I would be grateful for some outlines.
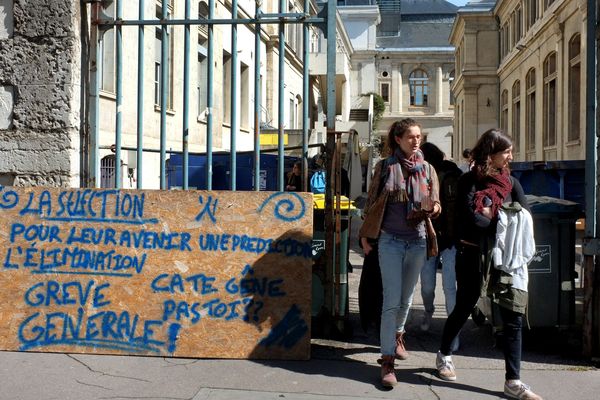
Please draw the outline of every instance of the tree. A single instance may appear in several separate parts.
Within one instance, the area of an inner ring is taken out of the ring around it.
[[[373,95],[373,113],[374,111],[373,120],[373,125],[372,129],[375,131],[378,123],[381,119],[385,110],[385,103],[383,97],[379,94],[374,92],[370,92],[363,95],[366,96]]]

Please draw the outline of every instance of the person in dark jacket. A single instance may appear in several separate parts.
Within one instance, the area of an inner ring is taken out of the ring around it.
[[[441,346],[436,359],[436,368],[441,379],[452,381],[456,380],[455,368],[451,357],[452,353],[451,344],[466,321],[482,293],[487,293],[491,262],[491,251],[494,246],[498,213],[505,204],[516,202],[523,208],[530,211],[522,188],[517,179],[510,176],[509,164],[512,159],[512,143],[510,138],[500,130],[490,129],[481,136],[471,153],[472,167],[470,171],[461,176],[458,186],[457,203],[458,235],[459,244],[456,260],[457,289],[456,304],[445,324],[442,337]],[[504,340],[505,375],[504,394],[512,398],[534,400],[542,399],[520,380],[523,313],[527,303],[527,291],[514,289],[505,291],[510,294],[510,298],[498,303],[503,324]]]
[[[420,146],[425,158],[434,168],[438,176],[439,186],[439,194],[442,210],[440,216],[432,221],[435,229],[438,243],[439,254],[434,257],[429,257],[422,268],[420,276],[421,286],[421,294],[424,306],[424,311],[420,327],[424,331],[428,331],[430,326],[435,308],[434,304],[436,283],[437,268],[441,263],[442,269],[442,283],[445,300],[445,308],[448,315],[453,311],[456,300],[456,275],[455,270],[456,244],[456,201],[458,182],[462,172],[454,162],[445,159],[445,155],[434,143],[426,142]],[[458,335],[452,345],[452,350],[457,351],[459,344]]]

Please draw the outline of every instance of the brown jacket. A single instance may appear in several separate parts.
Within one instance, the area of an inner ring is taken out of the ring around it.
[[[386,160],[385,159],[378,162],[375,168],[374,172],[368,192],[368,196],[363,211],[363,223],[359,233],[360,237],[375,239],[379,237],[381,226],[387,203],[389,192],[384,188],[385,184],[382,179],[383,166]],[[439,185],[437,175],[434,168],[428,163],[424,162],[428,171],[430,182],[430,195],[432,202],[440,204],[439,197]],[[429,235],[428,225],[432,225],[429,222],[425,227]],[[431,217],[437,217],[439,213]]]

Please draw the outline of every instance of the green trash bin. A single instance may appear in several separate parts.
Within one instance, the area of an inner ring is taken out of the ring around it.
[[[351,213],[355,208],[351,201],[345,197],[341,197],[341,211],[340,254],[339,277],[326,277],[325,238],[325,220],[324,199],[324,195],[314,195],[313,229],[312,252],[313,260],[312,283],[312,310],[311,314],[313,321],[317,320],[321,321],[330,320],[333,316],[334,310],[330,310],[325,303],[325,292],[327,281],[332,286],[331,291],[334,297],[338,295],[335,291],[336,279],[339,279],[339,292],[340,300],[338,317],[345,318],[348,313],[348,301],[349,297],[348,286],[348,282],[349,230],[351,218]],[[321,327],[315,326],[315,331],[319,331]],[[338,328],[342,328],[344,324],[340,324]]]
[[[528,290],[529,294],[529,305],[528,316],[531,327],[555,327],[564,328],[572,326],[575,322],[575,253],[576,220],[581,217],[581,209],[579,203],[552,197],[527,195],[527,200],[532,212],[536,250],[534,257],[528,266],[529,278]]]

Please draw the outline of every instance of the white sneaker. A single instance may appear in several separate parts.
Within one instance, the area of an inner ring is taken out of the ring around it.
[[[519,381],[515,384],[511,385],[507,382],[505,382],[504,389],[504,394],[510,398],[522,400],[543,400],[542,397],[532,392],[529,386]]]
[[[431,314],[426,311],[424,311],[420,328],[423,332],[428,331],[431,325],[432,318],[432,314]]]
[[[448,381],[455,381],[456,377],[455,368],[451,356],[443,356],[439,350],[436,359],[436,366],[438,373],[439,378]]]

